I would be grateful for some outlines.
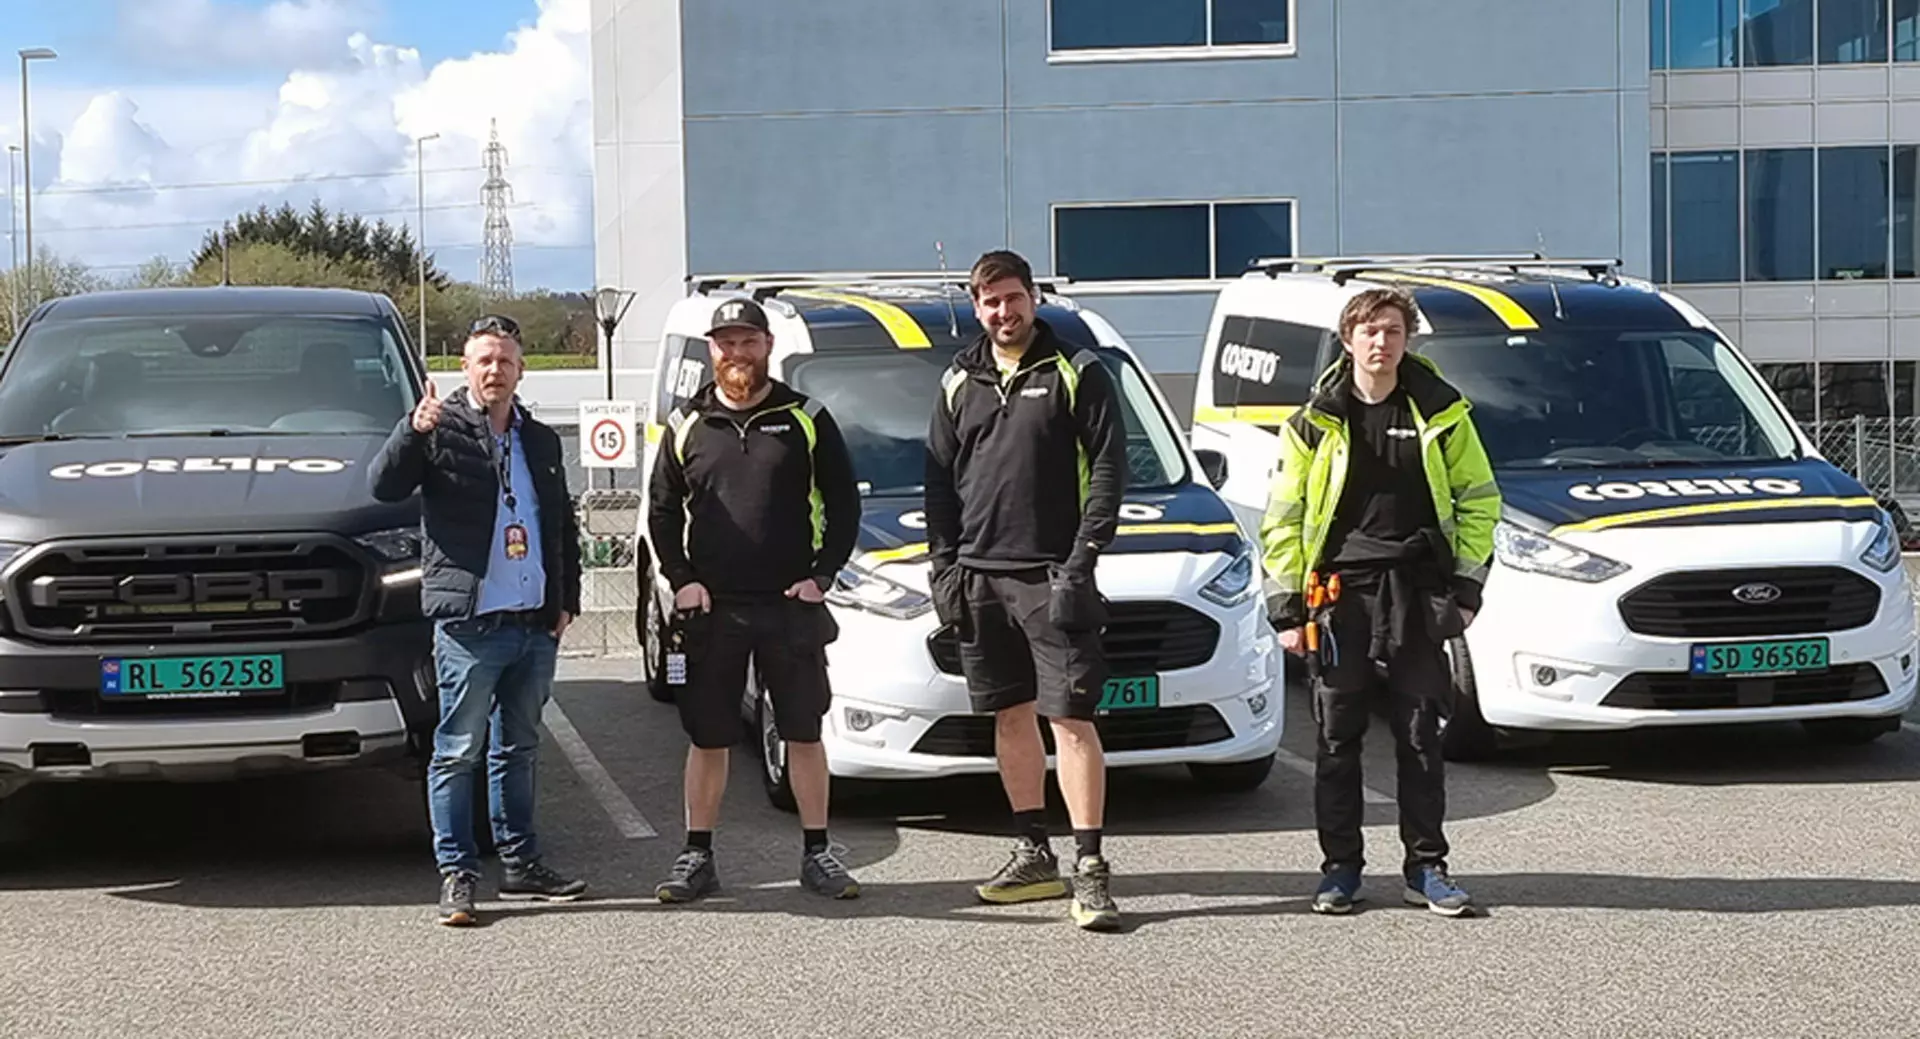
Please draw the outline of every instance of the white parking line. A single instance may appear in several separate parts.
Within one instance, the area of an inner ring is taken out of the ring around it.
[[[543,711],[543,721],[557,744],[623,836],[629,839],[655,838],[658,833],[638,810],[586,744],[584,740],[555,701],[549,699]]]
[[[1901,729],[1909,732],[1920,733],[1920,723],[1903,719],[1901,722]]]
[[[1316,775],[1314,763],[1285,749],[1278,749],[1275,753],[1276,762],[1311,779]],[[1363,801],[1368,804],[1383,805],[1392,805],[1396,803],[1393,798],[1368,786],[1363,786]]]

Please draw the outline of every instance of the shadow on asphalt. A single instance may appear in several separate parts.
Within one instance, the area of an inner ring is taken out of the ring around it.
[[[1920,735],[1903,730],[1885,734],[1869,745],[1845,746],[1815,742],[1797,724],[1769,724],[1690,729],[1657,729],[1634,732],[1558,735],[1545,745],[1512,752],[1497,766],[1504,770],[1536,770],[1652,784],[1694,786],[1851,784],[1920,781]]]

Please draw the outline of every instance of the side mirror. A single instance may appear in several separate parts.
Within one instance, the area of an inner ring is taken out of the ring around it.
[[[1223,486],[1228,477],[1229,466],[1226,456],[1217,450],[1209,449],[1196,449],[1195,453],[1200,462],[1209,482],[1216,490]]]

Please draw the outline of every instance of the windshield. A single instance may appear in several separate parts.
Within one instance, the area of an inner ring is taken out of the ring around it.
[[[13,349],[0,384],[0,438],[16,439],[52,435],[151,435],[206,433],[387,433],[414,402],[400,350],[392,331],[376,318],[220,314],[95,318],[37,323]]]
[[[1573,332],[1533,332],[1502,335],[1438,335],[1416,345],[1472,403],[1474,423],[1496,468],[1617,467],[1776,461],[1793,458],[1797,447],[1787,419],[1770,403],[1760,385],[1730,346],[1706,332],[1692,331],[1581,330]]]
[[[958,352],[957,348],[804,354],[788,360],[782,379],[795,389],[823,402],[843,432],[864,496],[922,495],[924,491],[925,440],[933,408],[940,395],[940,376]],[[1130,489],[1168,488],[1189,478],[1176,436],[1156,408],[1141,372],[1118,351],[1099,350],[1108,371],[1116,375],[1127,438]]]

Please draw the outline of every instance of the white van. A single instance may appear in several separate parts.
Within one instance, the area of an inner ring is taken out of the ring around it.
[[[834,701],[822,736],[833,776],[909,779],[994,771],[994,719],[971,711],[953,634],[936,620],[929,595],[923,510],[924,441],[945,367],[980,330],[963,280],[937,276],[744,276],[693,278],[690,295],[670,309],[663,332],[642,471],[650,477],[664,419],[712,377],[705,331],[720,300],[747,295],[764,305],[773,334],[772,376],[825,403],[846,436],[864,502],[856,555],[828,596],[842,635],[828,650]],[[1179,763],[1213,789],[1250,788],[1265,781],[1282,735],[1279,650],[1264,614],[1257,554],[1208,480],[1220,458],[1192,450],[1155,383],[1108,322],[1043,288],[1038,316],[1067,342],[1098,352],[1114,376],[1123,402],[1130,477],[1117,535],[1097,567],[1098,586],[1113,605],[1102,640],[1113,672],[1098,724],[1112,767]],[[742,707],[764,753],[766,790],[776,805],[793,810],[784,752],[758,681],[751,679]],[[640,618],[646,670],[655,699],[671,699],[661,672],[661,626],[672,599],[663,577],[649,573]]]
[[[1410,349],[1432,360],[1469,401],[1505,501],[1483,613],[1452,651],[1456,706],[1445,735],[1450,758],[1476,758],[1496,751],[1502,730],[1542,732],[1794,720],[1820,739],[1861,744],[1897,728],[1917,689],[1915,610],[1896,532],[1888,513],[1856,480],[1824,460],[1751,365],[1712,323],[1682,299],[1617,273],[1618,262],[1505,257],[1401,257],[1263,261],[1221,291],[1210,323],[1195,400],[1194,446],[1221,452],[1230,462],[1222,491],[1248,535],[1256,537],[1278,454],[1279,425],[1306,402],[1313,379],[1341,351],[1336,324],[1345,301],[1368,286],[1395,285],[1413,290],[1423,315]]]

